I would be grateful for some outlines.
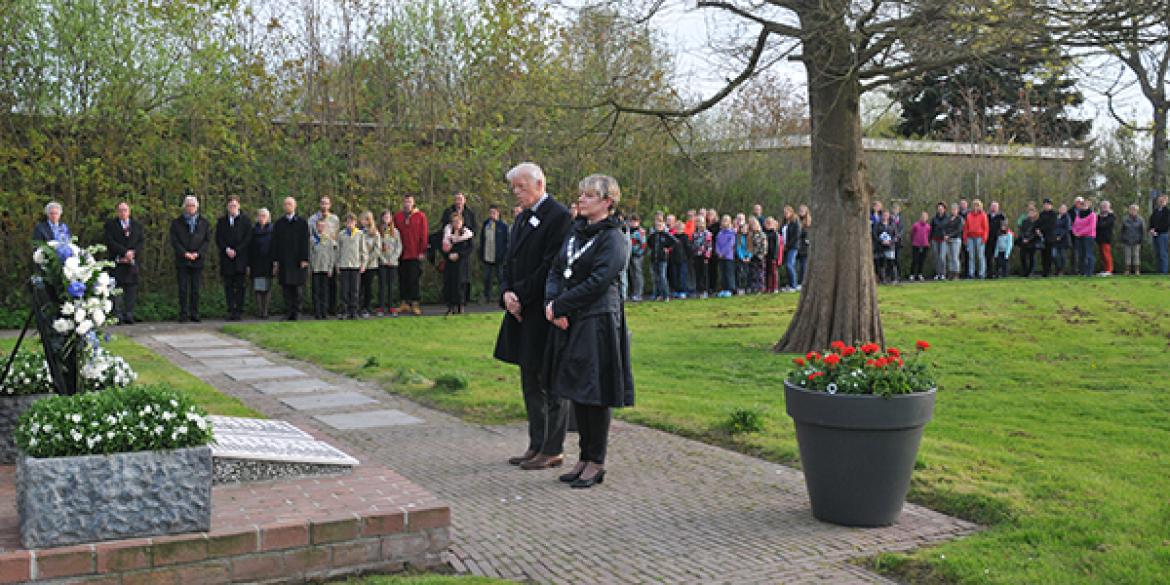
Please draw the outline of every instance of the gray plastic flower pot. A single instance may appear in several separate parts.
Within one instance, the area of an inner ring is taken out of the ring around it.
[[[211,449],[207,446],[183,449],[53,458],[34,458],[23,456],[17,461],[17,503],[22,544],[27,548],[45,548],[115,539],[193,532],[206,532],[210,529],[212,472]]]
[[[864,527],[887,526],[897,521],[907,494],[924,426],[932,418],[936,390],[886,397],[871,395],[830,394],[805,390],[785,381],[786,411],[794,420],[803,471],[814,517],[833,524]]]
[[[18,450],[15,443],[13,434],[18,424],[20,416],[32,406],[35,402],[54,395],[49,393],[21,395],[0,395],[0,464],[9,465],[14,464],[18,458]]]

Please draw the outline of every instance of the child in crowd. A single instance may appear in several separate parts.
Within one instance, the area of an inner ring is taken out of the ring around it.
[[[338,235],[338,243],[337,265],[340,294],[343,312],[339,314],[339,318],[356,319],[359,300],[360,277],[368,260],[363,244],[365,236],[357,226],[357,217],[352,213],[347,213],[345,220],[345,227],[341,229]]]
[[[883,284],[897,283],[895,247],[896,229],[892,222],[889,210],[881,210],[879,222],[871,226],[875,262],[878,268],[878,274],[879,282]]]
[[[752,257],[750,242],[749,229],[746,218],[743,223],[738,226],[736,233],[736,243],[735,247],[736,255],[736,284],[737,294],[741,295],[745,294],[749,284],[749,268]]]
[[[765,221],[764,230],[767,242],[767,252],[765,262],[765,291],[771,293],[779,293],[778,276],[778,269],[783,257],[782,239],[778,230],[779,224],[774,217],[769,216]]]
[[[748,290],[752,293],[761,293],[765,288],[765,264],[768,252],[767,238],[758,219],[754,216],[748,218],[748,231],[749,239],[748,243],[751,256],[748,266],[749,277],[748,282]]]
[[[912,263],[910,281],[916,280],[920,282],[925,280],[923,273],[924,265],[931,246],[931,236],[932,228],[929,214],[925,211],[921,213],[919,220],[911,226]]]
[[[671,287],[674,291],[675,298],[686,299],[689,291],[689,266],[692,257],[691,242],[687,234],[685,222],[675,219],[674,228],[672,235],[675,239],[675,245],[670,254],[671,271],[672,278]]]
[[[721,289],[717,296],[723,298],[732,296],[736,286],[735,278],[736,270],[736,234],[732,219],[728,214],[721,217],[719,233],[715,236],[715,252],[719,262],[719,272],[722,282]]]
[[[470,267],[474,246],[474,232],[465,225],[461,214],[452,214],[450,222],[444,229],[441,247],[444,259],[443,276],[443,297],[447,305],[447,315],[464,313],[467,300],[467,285],[470,281]]]
[[[363,319],[371,316],[371,307],[373,299],[374,281],[379,274],[381,251],[381,234],[376,223],[372,212],[367,210],[361,213],[359,220],[363,237],[362,244],[366,259],[362,267],[360,278],[361,282],[360,299],[361,310],[360,314]]]
[[[387,315],[395,316],[397,312],[396,306],[393,301],[393,286],[397,281],[397,271],[402,249],[402,242],[398,231],[393,222],[393,213],[387,210],[381,214],[381,247],[379,257],[379,304],[376,314],[380,316]]]
[[[711,232],[707,230],[706,213],[698,213],[694,220],[694,230],[691,239],[691,245],[693,261],[693,270],[695,282],[695,292],[699,297],[704,299],[708,297],[708,285],[709,265],[713,249],[713,238]]]
[[[675,245],[675,238],[669,233],[664,219],[660,213],[655,218],[654,230],[648,235],[647,246],[652,266],[653,288],[653,295],[655,300],[668,301],[670,296],[667,274],[669,256]]]
[[[312,276],[312,299],[315,319],[323,319],[327,318],[329,303],[329,279],[336,269],[337,251],[337,241],[333,238],[333,233],[328,227],[328,221],[324,218],[317,220],[316,229],[310,233],[310,269]]]
[[[1000,278],[1006,278],[1008,275],[1009,259],[1013,246],[1014,236],[1007,222],[1002,222],[999,233],[996,239],[995,248],[995,259],[994,274]]]
[[[629,232],[631,251],[628,273],[630,300],[634,302],[640,302],[644,293],[643,262],[647,246],[647,236],[644,228],[640,227],[640,216],[632,213],[629,220]]]

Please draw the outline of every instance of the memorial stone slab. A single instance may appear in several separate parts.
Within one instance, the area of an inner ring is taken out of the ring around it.
[[[337,392],[339,393],[283,398],[281,401],[288,406],[296,410],[314,410],[345,407],[376,403],[376,401],[356,392]]]
[[[250,381],[266,379],[297,378],[304,377],[307,375],[294,368],[283,366],[271,368],[243,368],[225,371],[226,375],[236,381]]]
[[[208,417],[217,438],[222,434],[232,434],[237,435],[244,434],[307,439],[312,439],[311,435],[287,421],[215,415],[209,415]]]
[[[199,360],[204,366],[220,368],[258,367],[275,365],[270,361],[261,357],[245,357],[241,358],[235,357],[229,357],[225,358],[208,358]]]
[[[212,448],[213,457],[219,458],[242,459],[296,463],[343,465],[358,465],[357,460],[327,443],[310,438],[302,438],[254,434],[228,434],[216,435],[216,441]]]
[[[316,415],[315,418],[339,430],[349,430],[393,426],[420,424],[426,421],[397,410],[381,410],[352,413],[321,415]]]
[[[336,387],[323,380],[316,378],[301,378],[299,379],[255,382],[250,385],[258,391],[266,395],[281,394],[303,394],[317,392],[330,392],[337,391]]]

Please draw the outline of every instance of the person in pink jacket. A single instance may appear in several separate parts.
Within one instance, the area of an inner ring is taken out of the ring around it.
[[[985,248],[989,235],[988,217],[984,211],[982,201],[975,198],[963,226],[963,241],[968,254],[968,278],[986,279],[986,265]]]
[[[910,231],[912,250],[912,264],[910,276],[910,280],[924,281],[925,279],[922,273],[926,258],[930,250],[930,241],[931,229],[930,218],[928,212],[922,212],[919,221],[913,224]]]
[[[1095,271],[1095,247],[1097,227],[1097,216],[1093,209],[1092,201],[1078,201],[1072,213],[1072,222],[1071,231],[1075,248],[1075,253],[1078,264],[1076,268],[1084,276],[1093,276]]]

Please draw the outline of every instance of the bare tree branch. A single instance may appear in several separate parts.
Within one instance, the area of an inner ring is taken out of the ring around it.
[[[700,0],[696,3],[698,8],[712,8],[719,9],[730,12],[740,17],[756,23],[762,26],[766,30],[778,34],[798,38],[802,36],[803,32],[800,28],[791,26],[758,16],[746,9],[741,8],[729,2],[717,0]]]

